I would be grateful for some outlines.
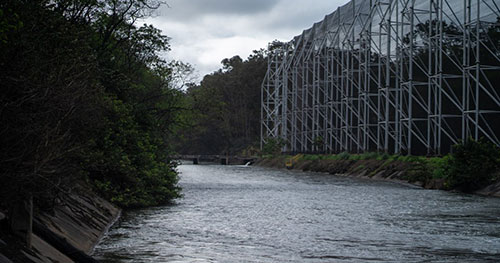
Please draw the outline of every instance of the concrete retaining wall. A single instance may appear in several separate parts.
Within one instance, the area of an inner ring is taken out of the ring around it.
[[[89,256],[92,252],[95,246],[109,228],[119,217],[121,210],[114,206],[91,191],[86,187],[78,186],[71,193],[65,194],[59,199],[53,211],[49,212],[45,212],[35,216],[33,224],[32,245],[30,250],[22,243],[21,239],[11,236],[0,237],[0,256],[0,263],[7,262],[31,262],[35,263],[56,262],[97,262]]]

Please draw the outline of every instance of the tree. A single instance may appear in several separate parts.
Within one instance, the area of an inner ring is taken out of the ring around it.
[[[28,1],[8,0],[0,2],[0,80],[2,87],[0,98],[1,143],[0,160],[1,164],[0,207],[17,199],[22,200],[33,196],[37,207],[49,207],[59,194],[70,191],[76,181],[87,181],[106,198],[124,207],[151,205],[166,203],[179,194],[174,162],[170,161],[172,132],[180,118],[180,113],[182,93],[174,88],[173,79],[174,66],[158,54],[169,50],[169,38],[151,25],[135,26],[135,21],[146,16],[159,5],[159,1],[133,0],[44,0]]]
[[[260,134],[260,93],[262,80],[267,69],[267,64],[264,50],[259,50],[252,53],[245,61],[238,56],[221,60],[222,68],[215,72],[204,77],[200,85],[189,88],[186,93],[186,98],[193,112],[193,117],[189,128],[182,135],[184,145],[177,147],[179,151],[185,153],[212,154],[237,154],[246,148],[256,144]]]

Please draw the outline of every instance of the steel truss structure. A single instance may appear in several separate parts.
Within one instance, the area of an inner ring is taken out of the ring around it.
[[[450,151],[452,145],[471,137],[477,140],[483,137],[500,146],[500,98],[499,94],[500,56],[500,12],[498,0],[352,0],[288,43],[274,42],[269,45],[268,68],[262,87],[261,146],[272,140],[284,141],[283,152],[325,152],[332,153],[347,152],[356,153],[374,151],[401,154],[420,154],[439,155]]]

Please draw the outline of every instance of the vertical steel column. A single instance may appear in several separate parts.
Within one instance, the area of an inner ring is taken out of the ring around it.
[[[261,88],[261,147],[271,138],[284,138],[289,144],[282,150],[291,151],[364,152],[374,150],[393,153],[420,154],[441,154],[450,151],[450,146],[470,137],[477,139],[483,137],[500,146],[500,125],[496,120],[500,115],[500,98],[498,84],[492,81],[500,71],[500,46],[492,33],[500,27],[495,19],[500,18],[500,10],[497,0],[372,0],[358,1],[352,0],[287,44],[269,51],[267,72]],[[321,137],[324,143],[321,147],[317,143]],[[463,1],[463,5],[457,6],[456,1]]]

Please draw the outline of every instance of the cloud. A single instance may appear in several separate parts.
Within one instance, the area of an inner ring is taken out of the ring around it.
[[[159,11],[161,15],[169,16],[178,20],[187,21],[196,20],[199,16],[210,15],[248,15],[268,11],[277,4],[280,0],[169,0],[166,5],[162,6]]]
[[[265,48],[267,44],[275,39],[283,41],[289,41],[295,36],[301,34],[303,30],[309,28],[312,24],[321,20],[328,14],[334,11],[339,6],[345,4],[349,0],[207,0],[167,0],[168,6],[162,6],[157,12],[156,16],[145,21],[156,26],[165,34],[172,38],[171,43],[172,51],[167,54],[167,58],[180,60],[193,64],[198,71],[199,80],[206,74],[212,73],[221,67],[220,62],[225,58],[229,58],[235,55],[245,58],[254,50]]]

